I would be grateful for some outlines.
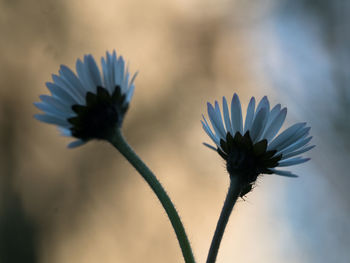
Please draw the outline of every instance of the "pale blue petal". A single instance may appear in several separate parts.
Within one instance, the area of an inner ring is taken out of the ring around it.
[[[283,160],[299,155],[304,153],[314,148],[316,146],[314,145],[310,145],[312,146],[308,146],[296,151],[288,153],[289,154],[282,155],[282,160]]]
[[[130,84],[128,85],[132,85],[134,83],[136,76],[137,78],[138,72],[139,71],[136,71],[131,79]]]
[[[205,115],[202,115],[204,122],[203,124],[203,120],[202,122],[201,120],[202,124],[206,127],[204,128],[207,133],[214,142],[216,144],[219,146],[220,144],[220,138],[214,134],[212,130],[211,130],[209,125],[205,117],[203,116]]]
[[[214,130],[217,137],[225,139],[226,135],[224,130],[223,129],[223,125],[221,121],[220,123],[219,116],[217,116],[216,112],[212,105],[209,103],[207,103],[208,111],[209,118],[212,124],[212,126]]]
[[[204,143],[202,144],[210,149],[215,150],[213,151],[217,152],[217,148],[213,147],[213,146],[206,143]]]
[[[279,150],[281,145],[282,145],[294,135],[307,124],[305,123],[297,123],[288,128],[276,137],[268,146],[267,150]]]
[[[300,164],[306,162],[310,160],[310,158],[305,158],[298,157],[290,159],[289,159],[282,161],[281,160],[278,164],[278,167],[290,166]]]
[[[59,130],[61,135],[67,137],[71,137],[72,135],[72,133],[70,129],[66,128],[59,127],[58,130]]]
[[[139,72],[136,72],[131,79],[129,84],[129,88],[127,89],[126,98],[127,103],[130,103],[131,100],[134,92],[135,86],[134,82],[136,77],[138,73]]]
[[[114,69],[114,83],[117,87],[118,84],[122,89],[123,80],[124,78],[125,64],[124,60],[122,56],[118,56],[120,57],[116,60],[116,63]]]
[[[219,104],[216,100],[215,103],[215,110],[216,118],[217,118],[220,131],[223,135],[223,138],[226,138],[226,132],[224,126],[220,109]]]
[[[264,116],[264,123],[262,123],[261,129],[258,134],[254,141],[256,142],[261,140],[262,139],[261,137],[265,130],[266,126],[267,123],[269,119],[270,109],[269,100],[268,102],[267,96],[264,96],[259,103],[256,110],[253,122],[254,124],[255,118],[256,118],[258,113],[259,113],[261,109],[265,109],[266,111],[266,116]]]
[[[244,132],[245,134],[249,129],[250,131],[251,126],[253,122],[255,109],[255,99],[256,98],[252,97],[247,108],[247,113],[245,121]]]
[[[64,112],[68,112],[72,113],[73,112],[70,105],[63,104],[66,103],[66,102],[59,98],[51,96],[45,95],[40,95],[39,98],[44,102],[47,104],[51,105],[54,107],[58,110]]]
[[[282,126],[285,120],[287,112],[287,108],[285,108],[281,110],[270,123],[271,124],[267,124],[267,126],[263,135],[262,134],[262,138],[267,140],[270,141],[278,132]],[[271,119],[271,115],[270,118],[268,119]]]
[[[77,141],[74,141],[70,143],[69,143],[67,147],[71,149],[74,148],[78,147],[85,144],[87,141],[79,140],[75,140]]]
[[[130,103],[131,100],[134,92],[135,86],[134,84],[131,84],[130,87],[127,92],[126,97],[126,102],[129,103]]]
[[[259,138],[264,130],[266,124],[267,118],[267,108],[262,107],[260,110],[257,114],[253,122],[252,126],[250,130],[250,136],[253,142],[253,143],[257,142]]]
[[[295,142],[291,144],[287,147],[282,150],[278,151],[276,155],[280,154],[284,155],[296,150],[304,146],[311,141],[312,137],[312,136],[305,138],[301,138]]]
[[[279,113],[281,110],[281,104],[278,104],[276,105],[272,108],[270,112],[270,116],[271,118],[275,118]]]
[[[104,79],[104,83],[105,87],[109,92],[112,96],[114,89],[114,87],[113,74],[110,74],[110,66],[111,68],[109,61],[108,55],[106,55],[106,61],[102,56],[101,61],[102,68]]]
[[[215,135],[211,130],[207,121],[205,117],[203,116],[204,121],[205,122],[201,121],[203,128],[211,139],[213,140],[213,142],[219,146],[220,144],[220,138]]]
[[[298,141],[308,136],[309,132],[311,128],[309,127],[306,127],[299,129],[296,133],[291,136],[283,143],[279,145],[277,150],[280,151],[281,151]]]
[[[234,134],[232,130],[230,117],[229,115],[229,111],[226,99],[227,98],[223,97],[223,114],[225,123],[226,131],[230,133],[233,137],[234,135]]]
[[[239,98],[237,94],[235,92],[234,94],[231,103],[231,120],[233,136],[237,131],[241,133],[241,134],[243,133],[242,114],[241,106]]]
[[[56,115],[45,114],[35,114],[34,117],[35,118],[40,121],[50,124],[58,125],[63,127],[67,127],[71,126],[66,119],[63,119]]]
[[[270,107],[269,102],[267,96],[264,96],[259,103],[256,110],[256,115],[262,108],[266,108],[268,113],[269,111],[270,113]]]
[[[85,101],[85,99],[75,87],[73,86],[63,78],[59,76],[53,74],[52,77],[53,80],[55,84],[56,84],[66,91],[68,93],[69,93],[74,100],[76,102],[73,104],[79,104],[83,105]]]
[[[128,88],[128,86],[130,75],[128,71],[129,70],[127,70],[123,80],[122,83],[121,90],[123,94],[125,94]]]
[[[90,89],[92,93],[96,94],[97,90],[97,85],[95,83],[94,77],[91,71],[89,63],[88,55],[85,55],[84,58],[83,66],[84,70],[86,84],[89,86],[89,91]]]
[[[298,177],[298,176],[294,174],[289,171],[278,170],[274,169],[270,169],[274,174],[287,177]]]
[[[91,81],[89,76],[86,75],[86,71],[85,67],[83,63],[80,59],[77,59],[76,66],[76,70],[78,74],[79,79],[82,84],[87,92],[88,91],[95,93],[96,91],[96,87],[94,87]]]
[[[47,82],[46,85],[49,90],[53,96],[54,96],[62,102],[62,104],[63,104],[69,107],[72,105],[76,104],[76,101],[70,93],[64,88],[56,84],[49,82]]]
[[[281,106],[282,105],[278,104],[277,105],[276,104],[270,112],[269,117],[269,118],[266,125],[266,128],[269,127],[272,122],[277,116],[280,112],[281,110]]]
[[[82,97],[85,98],[86,92],[81,82],[77,76],[76,76],[72,70],[66,66],[61,64],[60,73],[64,79],[65,77],[66,81],[67,81],[72,84]]]
[[[92,55],[87,55],[84,60],[88,70],[89,74],[90,77],[91,75],[91,79],[95,86],[102,86],[102,84],[101,75],[98,67]]]
[[[110,85],[109,90],[111,91],[111,95],[114,92],[115,88],[115,78],[114,73],[116,66],[116,53],[114,50],[112,54],[111,54],[107,52],[106,56],[107,60],[107,65],[108,73],[110,81]]]
[[[57,108],[50,104],[48,104],[44,102],[34,102],[33,104],[39,109],[51,115],[56,115],[62,118],[62,119],[66,119],[70,117],[71,117],[71,114],[69,112],[65,111],[61,111],[57,109]]]

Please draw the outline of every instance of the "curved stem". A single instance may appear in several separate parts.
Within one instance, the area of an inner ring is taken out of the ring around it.
[[[121,131],[117,130],[114,136],[110,141],[113,146],[127,159],[142,176],[152,189],[157,196],[159,200],[163,206],[170,220],[175,232],[182,251],[182,253],[186,263],[193,263],[195,262],[191,247],[184,228],[180,218],[172,202],[160,183],[152,172],[143,162],[136,154],[133,150],[128,144],[124,138]]]
[[[213,263],[217,260],[216,259],[222,238],[228,221],[231,213],[240,193],[240,189],[239,185],[238,178],[234,177],[231,177],[231,180],[229,189],[224,204],[213,238],[208,255],[207,261],[205,262],[209,263]]]

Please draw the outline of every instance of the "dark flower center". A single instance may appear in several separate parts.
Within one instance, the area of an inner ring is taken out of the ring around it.
[[[125,100],[125,95],[122,95],[120,86],[116,86],[115,90],[111,96],[104,87],[97,87],[97,93],[87,92],[86,97],[86,106],[76,104],[72,106],[72,110],[78,115],[67,120],[74,126],[71,127],[72,135],[82,140],[97,139],[109,139],[113,136],[115,129],[121,127],[122,121],[128,107],[128,105]]]
[[[265,139],[253,144],[248,130],[243,137],[240,132],[236,132],[234,137],[228,132],[226,136],[226,141],[221,139],[220,142],[221,149],[217,150],[220,155],[227,161],[226,166],[231,177],[238,177],[241,185],[241,196],[243,196],[249,192],[250,192],[259,174],[270,174],[273,172],[269,169],[276,167],[281,159],[283,155],[274,156],[277,150],[267,151],[267,140]]]

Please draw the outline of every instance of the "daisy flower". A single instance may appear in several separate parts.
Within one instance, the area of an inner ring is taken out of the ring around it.
[[[106,57],[101,58],[102,72],[98,67],[92,55],[85,55],[83,61],[77,58],[76,65],[76,74],[65,65],[61,65],[58,75],[52,74],[53,82],[47,82],[46,85],[52,95],[40,95],[41,102],[33,103],[36,107],[45,113],[34,115],[37,120],[51,124],[57,125],[64,136],[71,136],[77,139],[68,145],[69,148],[77,147],[92,139],[99,139],[110,140],[116,129],[121,128],[122,123],[125,113],[126,113],[134,91],[134,81],[136,74],[131,78],[128,70],[125,65],[124,59],[113,51],[113,53],[106,52]]]
[[[45,83],[52,95],[40,95],[41,102],[33,103],[45,114],[37,114],[34,118],[47,123],[57,125],[61,131],[62,135],[75,137],[77,139],[67,146],[71,148],[79,146],[93,139],[107,140],[120,152],[141,175],[156,195],[163,207],[173,227],[186,263],[195,263],[190,243],[180,218],[171,200],[157,178],[135,152],[123,136],[121,128],[124,117],[126,113],[134,91],[134,81],[136,74],[131,77],[122,57],[117,57],[115,50],[111,55],[108,51],[105,57],[101,57],[101,73],[92,55],[85,55],[83,61],[78,59],[76,63],[76,74],[66,66],[62,65],[58,75],[52,75],[53,82]]]
[[[219,104],[216,100],[214,106],[208,103],[208,114],[212,129],[204,116],[202,122],[203,128],[215,144],[214,147],[205,143],[206,146],[218,152],[221,157],[225,160],[227,169],[231,177],[238,177],[241,187],[240,197],[251,191],[255,181],[260,174],[274,174],[291,177],[297,177],[292,172],[278,169],[279,168],[304,163],[310,159],[301,157],[300,155],[312,149],[315,145],[308,145],[312,138],[309,134],[310,128],[306,126],[306,123],[297,123],[293,125],[277,135],[285,120],[287,112],[287,108],[282,109],[279,103],[270,110],[270,106],[267,96],[263,97],[255,109],[255,98],[252,97],[247,108],[245,120],[243,123],[241,104],[238,95],[234,93],[231,103],[230,111],[225,97],[223,97],[222,114],[220,110]]]

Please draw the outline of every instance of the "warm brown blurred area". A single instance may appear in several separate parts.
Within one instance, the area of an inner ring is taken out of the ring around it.
[[[170,224],[157,199],[136,171],[109,144],[102,142],[90,142],[85,146],[72,150],[65,148],[69,140],[60,136],[55,128],[34,120],[33,115],[38,112],[33,105],[39,95],[48,93],[44,83],[51,80],[51,74],[57,74],[60,63],[74,68],[76,59],[89,52],[97,58],[114,49],[126,59],[132,72],[138,71],[135,94],[123,126],[124,133],[136,151],[157,175],[173,200],[184,222],[198,262],[204,262],[227,189],[229,180],[220,156],[202,146],[203,141],[209,141],[200,124],[201,114],[206,113],[206,102],[239,93],[244,108],[250,96],[271,95],[273,105],[279,102],[278,95],[284,91],[275,91],[254,67],[259,58],[251,47],[259,44],[250,37],[263,18],[274,10],[273,0],[262,4],[257,1],[219,0],[163,1],[159,0],[143,1],[104,1],[2,0],[0,4],[0,28],[2,36],[0,42],[0,172],[0,262],[48,262],[52,263],[73,262],[78,263],[106,262],[182,262],[182,255]],[[312,249],[299,249],[298,238],[282,211],[275,209],[284,205],[285,191],[291,179],[266,176],[249,196],[246,202],[239,202],[230,220],[219,255],[218,262],[313,262]],[[298,168],[300,173],[306,173],[306,169]],[[288,97],[280,102],[288,103]]]

